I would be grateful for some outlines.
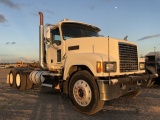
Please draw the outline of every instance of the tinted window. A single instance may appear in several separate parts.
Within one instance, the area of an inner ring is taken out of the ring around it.
[[[98,32],[99,30],[93,27],[88,25],[89,26],[85,25],[72,23],[65,23],[62,25],[62,29],[63,39],[73,38],[86,37],[97,37],[99,36]]]

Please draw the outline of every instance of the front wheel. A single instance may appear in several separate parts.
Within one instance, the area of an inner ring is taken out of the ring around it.
[[[74,74],[71,79],[69,86],[70,89],[69,92],[72,103],[75,109],[80,112],[87,115],[95,114],[97,112],[103,107],[105,101],[100,100],[100,97],[98,87],[94,78],[88,71],[82,70],[84,71],[79,71]]]

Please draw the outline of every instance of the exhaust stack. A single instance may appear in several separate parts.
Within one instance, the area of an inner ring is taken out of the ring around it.
[[[41,12],[39,12],[40,18],[39,33],[39,60],[41,69],[46,70],[48,69],[46,65],[46,61],[45,56],[46,55],[45,50],[44,37],[44,33],[43,18],[43,13]]]

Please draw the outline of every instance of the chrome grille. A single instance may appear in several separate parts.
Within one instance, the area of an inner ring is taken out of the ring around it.
[[[126,43],[119,42],[119,49],[120,65],[120,72],[128,72],[137,71],[138,69],[138,59],[137,50],[137,46],[135,45],[130,44]]]

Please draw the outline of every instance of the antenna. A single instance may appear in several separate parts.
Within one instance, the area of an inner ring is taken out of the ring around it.
[[[156,47],[154,47],[155,60],[155,70],[157,73],[157,69],[156,58]]]
[[[110,47],[109,43],[110,43],[109,35],[108,37],[108,63],[110,64],[110,53],[109,55],[110,51],[109,50],[110,50],[109,46]],[[109,77],[109,81],[110,79],[110,72],[108,73]]]

